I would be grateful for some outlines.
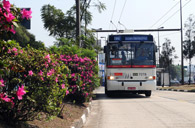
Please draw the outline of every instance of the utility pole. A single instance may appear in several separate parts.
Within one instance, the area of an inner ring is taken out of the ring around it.
[[[76,0],[76,40],[78,41],[79,45],[80,48],[81,46],[80,36],[81,34],[81,29],[80,25],[81,27],[80,22],[80,0]]]
[[[160,44],[159,31],[158,32],[158,46],[159,58],[159,69],[160,67]],[[165,27],[161,27],[159,28],[157,29],[159,30],[164,28]]]
[[[182,79],[181,80],[181,84],[184,85],[184,74],[183,61],[183,33],[182,20],[182,0],[180,0],[180,16],[181,30],[180,28],[181,32],[181,73]]]

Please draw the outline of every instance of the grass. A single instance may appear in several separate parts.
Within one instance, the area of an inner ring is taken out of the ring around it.
[[[163,87],[159,87],[157,88],[162,89],[175,90],[186,90],[191,92],[195,92],[195,84],[190,84],[192,85],[178,85],[167,87],[168,86]]]

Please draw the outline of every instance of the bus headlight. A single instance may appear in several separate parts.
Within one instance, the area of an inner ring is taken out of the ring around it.
[[[108,80],[114,80],[114,76],[108,76]]]
[[[149,75],[148,80],[155,80],[156,78],[156,76],[150,76]]]

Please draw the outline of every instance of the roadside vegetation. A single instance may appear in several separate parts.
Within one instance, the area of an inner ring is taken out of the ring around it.
[[[184,91],[185,90],[191,92],[195,92],[195,84],[190,84],[192,85],[176,85],[168,87],[169,86],[159,87],[157,88],[160,90],[166,89],[169,90],[179,90]]]
[[[36,41],[34,36],[28,32],[25,28],[20,25],[20,21],[24,19],[30,20],[31,16],[31,10],[22,10],[10,4],[8,0],[4,0],[0,2],[0,17],[1,21],[0,28],[0,127],[8,127],[7,124],[14,127],[30,127],[31,125],[34,127],[52,127],[52,124],[56,124],[55,126],[61,127],[70,126],[73,121],[81,116],[84,108],[88,106],[87,102],[91,100],[93,95],[93,90],[100,85],[100,80],[98,77],[98,64],[96,60],[98,52],[101,48],[95,45],[95,38],[93,34],[85,29],[86,36],[81,36],[82,43],[82,47],[79,47],[78,42],[76,42],[76,37],[74,37],[74,24],[72,28],[65,28],[68,32],[64,35],[60,35],[58,29],[62,26],[52,29],[50,35],[56,36],[56,41],[54,46],[47,49],[41,41]],[[90,1],[86,1],[82,5],[87,4],[85,11],[90,7]],[[99,9],[105,9],[105,6],[101,3],[99,3]],[[47,5],[47,7],[52,8],[55,13],[55,7]],[[91,19],[89,16],[89,21],[85,24],[90,23]],[[45,20],[45,25],[49,23]],[[75,20],[72,16],[71,20]],[[59,21],[57,24],[63,21]],[[98,7],[97,3],[96,7]]]

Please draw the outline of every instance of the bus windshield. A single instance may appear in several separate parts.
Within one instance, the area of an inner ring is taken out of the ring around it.
[[[155,65],[155,58],[154,43],[111,43],[113,44],[108,44],[108,61],[108,65]]]

